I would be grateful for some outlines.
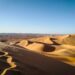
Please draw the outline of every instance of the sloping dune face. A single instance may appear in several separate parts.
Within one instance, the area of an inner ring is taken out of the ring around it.
[[[33,51],[33,50],[38,52],[39,51],[43,50],[44,46],[44,44],[36,43],[32,43],[34,44],[31,44],[25,47],[28,49]]]
[[[67,38],[63,39],[62,43],[64,44],[75,45],[75,35],[69,35]]]
[[[75,47],[71,45],[75,45],[74,39],[75,41],[75,36],[73,35],[63,35],[63,36],[49,37],[48,36],[46,37],[32,38],[34,39],[23,40],[19,43],[17,44],[20,46],[29,50],[30,51],[41,53],[42,53],[47,56],[51,57],[51,56],[56,59],[58,60],[69,64],[75,66]],[[58,44],[54,44],[54,41],[57,43],[60,42],[59,46]],[[55,38],[55,40],[51,39],[51,38]]]
[[[61,40],[66,38],[70,36],[68,35],[63,35],[61,36],[56,36],[57,39]]]
[[[54,57],[62,61],[71,65],[75,66],[75,50],[69,49],[61,49],[57,51],[55,51],[51,54],[54,54]]]
[[[49,36],[44,36],[46,37],[42,37],[30,39],[30,41],[39,42],[49,44],[53,44],[53,42],[51,41]]]
[[[49,44],[53,44],[53,43],[50,39],[50,37],[41,37],[39,38],[35,38],[27,40],[22,40],[20,43],[16,44],[20,46],[28,49],[36,52],[44,52],[42,51],[46,52],[50,52],[54,50],[56,48],[52,46]]]
[[[38,52],[51,52],[55,50],[55,47],[45,44],[38,43],[34,43],[32,44],[31,44],[25,47],[26,48],[33,51]]]
[[[0,43],[0,68],[1,72],[0,70],[0,75],[75,75],[75,35],[62,35],[58,36],[49,36],[36,38],[30,39],[24,39],[16,40],[16,42],[12,41],[7,42],[9,43],[1,42]]]
[[[17,45],[21,46],[26,47],[27,44],[28,46],[28,41],[27,40],[23,40],[21,41],[17,44]]]
[[[54,37],[58,40],[55,41],[60,44],[62,44],[62,41],[68,37],[70,36],[68,35],[63,35],[62,36],[58,36]]]

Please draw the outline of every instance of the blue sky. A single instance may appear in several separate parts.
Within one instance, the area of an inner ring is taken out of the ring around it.
[[[70,33],[75,33],[75,0],[0,0],[0,33],[49,33],[47,34],[51,33],[51,34],[53,33],[58,34],[56,33],[60,34],[63,33],[61,34]]]

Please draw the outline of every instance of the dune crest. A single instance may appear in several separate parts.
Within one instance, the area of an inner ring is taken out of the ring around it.
[[[27,74],[25,75],[39,75],[37,74],[42,75],[66,75],[64,74],[70,75],[74,75],[75,73],[75,36],[73,35],[62,35],[58,36],[56,35],[54,36],[44,36],[30,39],[30,38],[27,39],[23,38],[25,39],[16,40],[16,42],[14,42],[10,40],[8,44],[8,40],[7,42],[0,42],[0,47],[2,50],[0,52],[0,56],[1,60],[0,64],[4,65],[4,69],[1,65],[2,72],[0,74],[2,75],[6,75],[4,74],[10,75],[13,73],[13,75],[16,75],[13,72],[14,72],[14,68],[17,75],[23,74],[23,75]],[[15,58],[15,62],[13,62],[13,58]],[[18,70],[15,69],[17,69],[16,67],[18,66]],[[8,72],[11,72],[12,70],[12,73],[11,74]],[[13,43],[12,45],[9,43]],[[16,65],[15,63],[16,61]]]
[[[54,58],[59,59],[59,60],[69,64],[72,65],[72,64],[75,65],[74,62],[75,64],[75,58],[74,57],[70,57],[74,54],[73,52],[75,52],[75,51],[74,51],[75,47],[71,45],[64,44],[63,41],[64,39],[66,42],[67,37],[68,38],[74,37],[71,35],[65,35],[61,36],[49,37],[50,36],[35,38],[26,40],[22,40],[18,45],[27,49],[34,52],[43,53],[47,56],[48,54],[48,56],[52,56]],[[62,43],[58,45],[59,44],[54,44],[54,42],[58,43],[58,42]],[[33,42],[29,44],[28,41],[29,41]],[[46,54],[43,52],[48,52]],[[70,38],[69,41],[71,40]],[[68,44],[68,41],[67,42]]]
[[[28,46],[28,41],[26,40],[21,40],[17,45],[24,46],[25,48],[27,44]]]
[[[49,44],[53,44],[53,42],[49,39],[52,37],[47,36],[43,36],[45,37],[42,37],[30,39],[28,40],[35,42],[39,42]]]
[[[44,52],[45,50],[45,52],[49,51],[47,52],[51,51],[50,52],[54,50],[54,49],[56,49],[49,44],[53,44],[53,43],[50,37],[49,36],[43,37],[36,38],[25,40],[19,41],[21,42],[16,45],[23,47],[24,48],[26,48],[33,51],[38,52]]]
[[[42,51],[44,47],[44,44],[36,43],[32,43],[34,44],[31,44],[25,47],[26,48],[33,51],[33,50],[37,52],[40,51]]]
[[[6,64],[7,62],[10,66],[4,69],[2,73],[0,75],[6,75],[8,70],[9,71],[12,69],[16,68],[16,64],[12,61],[13,59],[13,57],[8,55],[10,54],[9,53],[4,51],[0,49],[0,52],[4,53],[2,54],[4,55],[0,55],[0,58],[4,57],[8,57],[7,58]]]
[[[68,37],[62,40],[63,45],[64,44],[67,44],[75,46],[75,35],[69,35]]]

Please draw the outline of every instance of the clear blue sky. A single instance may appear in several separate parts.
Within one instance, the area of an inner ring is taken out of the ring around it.
[[[0,33],[75,33],[75,0],[0,0]]]

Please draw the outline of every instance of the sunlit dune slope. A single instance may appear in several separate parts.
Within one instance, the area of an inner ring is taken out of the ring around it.
[[[61,49],[57,51],[55,51],[51,53],[53,57],[58,59],[59,60],[69,64],[75,66],[75,50],[69,49]]]
[[[39,52],[40,53],[47,52],[45,53],[43,54],[47,56],[52,56],[53,58],[58,59],[58,60],[69,64],[75,66],[75,56],[74,58],[75,54],[75,47],[71,45],[74,45],[75,44],[74,39],[75,41],[75,35],[63,35],[63,36],[49,37],[50,36],[45,37],[33,38],[34,39],[24,40],[20,41],[20,43],[18,43],[18,45],[29,50],[35,52]],[[54,44],[55,42],[59,44]],[[54,38],[56,39],[51,39]]]
[[[11,69],[17,67],[17,65],[19,69],[22,74],[25,75],[27,72],[27,75],[34,75],[32,74],[36,75],[40,74],[41,75],[43,74],[44,75],[44,73],[44,72],[48,74],[45,74],[46,75],[65,75],[65,73],[68,75],[70,74],[71,75],[75,74],[75,52],[74,39],[75,41],[74,35],[63,35],[61,36],[53,36],[51,37],[47,36],[30,39],[24,39],[23,41],[23,39],[19,41],[13,45],[7,44],[7,45],[4,43],[0,42],[0,47],[5,51],[8,51],[8,54],[5,52],[5,55],[1,53],[1,56],[0,57],[3,57],[3,55],[7,57],[7,58],[6,62],[8,63],[10,67],[9,68],[5,68],[3,71],[3,73],[7,73],[10,72]],[[15,58],[16,64],[14,63],[12,59]],[[10,54],[12,56],[7,55]],[[11,42],[12,44],[12,41]]]
[[[30,50],[39,51],[43,50],[44,46],[44,44],[36,43],[32,43],[34,44],[31,44],[25,47]]]
[[[22,40],[18,43],[16,44],[24,47],[26,47],[27,44],[28,46],[28,40]]]
[[[27,40],[25,40],[19,41],[21,42],[17,44],[17,45],[28,49],[33,51],[40,52],[44,52],[42,51],[49,52],[50,52],[54,50],[56,48],[52,46],[49,44],[53,44],[53,43],[50,38],[51,37],[38,37],[40,38],[35,38]]]
[[[64,35],[60,36],[56,36],[57,39],[58,37],[59,41],[61,39],[63,39],[70,36],[68,35]]]
[[[30,39],[29,40],[31,41],[44,43],[49,44],[53,44],[53,43],[50,38],[52,37],[46,36],[43,37],[36,38]]]
[[[19,44],[17,45],[22,47],[24,48],[28,48],[26,49],[37,52],[51,52],[55,50],[55,47],[47,44],[45,44],[33,42],[32,44],[28,44],[27,46],[22,44],[21,45]]]
[[[51,52],[55,50],[55,47],[50,45],[37,43],[32,43],[34,44],[31,44],[25,47],[28,49],[36,52]]]
[[[60,36],[55,36],[56,40],[55,40],[57,43],[62,44],[62,41],[68,37],[70,36],[68,35],[64,35]]]
[[[68,37],[62,40],[63,45],[64,44],[75,45],[75,35],[69,35]]]

